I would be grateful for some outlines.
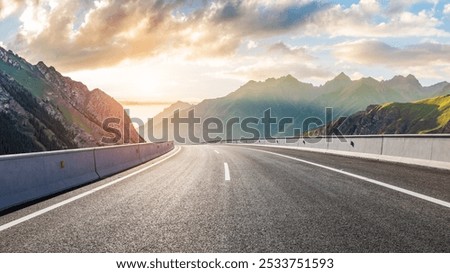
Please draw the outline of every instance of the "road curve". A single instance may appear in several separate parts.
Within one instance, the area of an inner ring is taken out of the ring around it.
[[[128,171],[0,217],[0,227],[74,197],[89,194],[8,228],[0,232],[0,252],[450,252],[450,208],[440,205],[347,175],[297,161],[277,154],[301,159],[372,179],[450,203],[450,172],[441,170],[293,150],[235,145],[200,145],[196,146],[182,146],[180,150]],[[152,165],[168,156],[172,157],[156,165]]]

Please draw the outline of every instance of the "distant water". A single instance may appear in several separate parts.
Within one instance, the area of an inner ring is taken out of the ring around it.
[[[170,106],[170,104],[153,104],[148,103],[150,104],[122,104],[124,108],[125,109],[129,109],[130,111],[130,117],[133,118],[138,118],[145,122],[147,122],[148,118],[152,118],[156,115],[161,112],[166,108]]]

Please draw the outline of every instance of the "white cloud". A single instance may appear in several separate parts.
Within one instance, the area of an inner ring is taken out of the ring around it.
[[[35,36],[42,32],[48,24],[49,14],[50,10],[46,8],[48,3],[40,2],[30,1],[32,2],[28,2],[25,9],[19,18],[22,23],[21,27],[21,31],[23,35],[28,37]]]
[[[278,78],[290,74],[299,79],[309,82],[322,82],[333,76],[333,73],[312,63],[285,62],[281,64],[275,58],[267,58],[263,59],[258,59],[229,71],[221,72],[230,77],[242,80],[246,80],[250,79],[257,80],[264,80],[268,78]]]
[[[421,11],[418,13],[413,13],[400,8],[394,13],[390,12],[381,8],[377,1],[366,1],[362,1],[347,8],[340,5],[336,5],[329,9],[321,11],[317,16],[314,16],[309,24],[305,26],[305,34],[311,35],[326,34],[336,37],[340,36],[359,37],[416,37],[420,36],[427,37],[435,36],[442,37],[449,37],[450,33],[440,28],[442,22],[434,16],[434,12],[430,11]]]
[[[229,66],[231,69],[227,71],[221,71],[220,73],[226,76],[241,80],[246,80],[250,79],[257,80],[264,80],[273,77],[277,78],[290,74],[300,79],[311,82],[322,82],[333,76],[333,73],[319,65],[314,56],[310,55],[307,49],[302,47],[289,46],[282,42],[278,42],[267,47],[265,52],[258,56],[249,56],[245,57],[239,56],[229,60]]]
[[[450,44],[427,43],[417,44],[404,47],[395,47],[379,41],[373,40],[359,40],[354,42],[348,42],[342,43],[336,46],[333,52],[335,57],[342,62],[346,62],[352,64],[356,64],[373,67],[387,68],[397,74],[413,74],[420,77],[448,80],[448,76],[445,69],[450,66]]]
[[[249,42],[248,40],[247,47],[249,49],[253,49],[257,47],[258,45],[258,43],[252,40],[250,40]]]
[[[446,4],[444,7],[444,11],[443,9],[444,14],[448,14],[446,15],[450,14],[450,4]]]
[[[408,10],[409,8],[418,3],[428,3],[433,4],[433,11],[439,2],[439,0],[390,0],[388,4],[387,9],[387,13],[389,14],[400,13]]]
[[[365,15],[374,15],[379,14],[381,10],[381,5],[380,7],[379,1],[375,0],[359,0],[361,1],[357,4],[353,4],[350,9],[354,11],[354,12],[358,12]]]
[[[20,7],[21,1],[17,0],[0,0],[0,20],[1,20],[11,15],[15,12],[16,12],[19,7]]]
[[[360,72],[353,72],[352,74],[351,72],[350,78],[353,80],[358,80],[364,77],[364,76],[365,75]]]
[[[446,44],[431,43],[427,43],[412,45],[402,48],[393,47],[385,43],[374,40],[360,40],[355,42],[348,42],[337,45],[334,51],[336,57],[343,60],[357,63],[368,64],[383,64],[387,66],[398,67],[409,67],[414,66],[419,67],[437,65],[450,65],[450,45]]]
[[[273,56],[292,59],[293,57],[297,59],[297,60],[306,61],[310,61],[314,59],[307,51],[308,50],[304,47],[291,46],[287,45],[283,42],[278,42],[268,47],[267,52],[269,55]]]

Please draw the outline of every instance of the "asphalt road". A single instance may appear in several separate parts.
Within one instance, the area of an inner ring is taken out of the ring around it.
[[[372,179],[450,203],[450,172],[434,169],[283,149],[225,145],[202,145],[198,146],[184,146],[172,157],[144,171],[83,197],[13,226],[0,232],[0,252],[450,252],[450,208],[348,175],[267,152],[273,152],[301,159]],[[1,226],[109,183],[164,159],[163,157],[131,170],[0,217]]]

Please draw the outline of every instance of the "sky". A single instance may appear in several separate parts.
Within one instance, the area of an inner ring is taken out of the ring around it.
[[[0,46],[12,50],[32,63],[42,61],[75,80],[82,81],[91,89],[100,88],[118,100],[164,102],[185,101],[194,102],[226,95],[250,80],[264,80],[272,77],[276,78],[290,74],[302,81],[320,85],[343,71],[353,79],[369,76],[380,80],[389,79],[396,75],[414,74],[424,86],[446,80],[450,82],[450,2],[435,0],[382,0],[340,1],[284,0],[187,1],[133,0],[0,0]]]

